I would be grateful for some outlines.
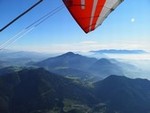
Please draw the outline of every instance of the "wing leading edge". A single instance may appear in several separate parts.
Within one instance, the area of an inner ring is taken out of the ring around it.
[[[102,24],[105,19],[112,11],[116,9],[123,0],[63,0],[64,3],[71,14],[76,21],[79,25],[84,31],[86,33],[93,31],[95,29]]]

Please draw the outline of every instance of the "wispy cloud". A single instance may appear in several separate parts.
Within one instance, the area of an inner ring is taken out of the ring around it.
[[[91,44],[89,45],[98,44],[98,42],[94,41],[82,41],[84,42],[80,42],[80,44],[84,44],[86,45],[89,44],[87,45]]]
[[[82,42],[74,43],[70,43],[54,44],[46,45],[38,46],[40,45],[24,46],[24,48],[21,44],[20,47],[18,46],[15,47],[17,48],[21,48],[21,50],[28,50],[35,51],[52,52],[61,52],[74,51],[78,51],[85,52],[93,50],[108,49],[123,49],[134,50],[134,49],[150,51],[150,47],[148,42],[122,42],[124,41],[115,43],[110,42],[108,43],[107,41],[107,43],[92,41],[84,41]]]

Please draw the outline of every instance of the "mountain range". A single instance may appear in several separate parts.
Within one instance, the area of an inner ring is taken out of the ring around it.
[[[81,70],[85,70],[90,67],[88,66],[91,65],[97,61],[97,59],[95,58],[91,58],[87,57],[77,54],[76,54],[72,52],[68,52],[68,53],[63,54],[59,56],[51,58],[49,58],[38,63],[37,64],[37,65],[42,66],[43,66],[54,69],[57,68],[72,68]]]
[[[82,84],[74,82],[74,80],[49,72],[42,68],[33,69],[24,69],[17,71],[6,73],[0,76],[0,113],[149,113],[150,111],[150,81],[143,79],[132,79],[122,76],[111,75],[103,80],[94,83],[89,86],[83,86]]]
[[[139,69],[133,65],[121,62],[114,59],[103,58],[99,59],[88,57],[77,54],[70,52],[63,54],[56,57],[51,57],[47,59],[34,64],[35,66],[42,67],[52,72],[69,77],[72,77],[83,78],[87,80],[100,80],[105,78],[109,76],[110,75],[119,75],[121,76],[126,75],[129,77],[133,77],[134,74],[134,77],[136,73],[139,73]]]
[[[31,63],[40,61],[45,59],[51,56],[51,54],[49,54],[34,52],[20,51],[16,51],[2,50],[4,51],[0,51],[0,68],[2,67],[17,66],[28,66],[28,64],[32,64]]]
[[[88,71],[87,71],[90,66],[98,60],[95,58],[91,58],[87,57],[77,54],[76,54],[72,52],[69,52],[55,57],[51,57],[47,59],[37,63],[35,65],[39,67],[42,67],[50,71],[51,72],[52,72],[69,77],[79,78],[83,80],[84,79],[94,79],[95,75],[94,75]]]
[[[13,67],[11,66],[20,67],[42,67],[50,71],[51,72],[62,75],[63,76],[70,77],[74,79],[79,79],[83,81],[95,81],[103,79],[110,75],[114,74],[115,75],[124,75],[133,78],[141,77],[144,78],[149,78],[148,73],[149,75],[148,67],[147,70],[143,69],[141,65],[138,67],[134,65],[113,59],[107,58],[101,58],[99,59],[85,56],[71,52],[66,53],[58,56],[54,55],[43,54],[31,52],[23,52],[25,51],[17,52],[7,51],[5,52],[0,52],[1,57],[0,62],[0,68],[7,67]]]

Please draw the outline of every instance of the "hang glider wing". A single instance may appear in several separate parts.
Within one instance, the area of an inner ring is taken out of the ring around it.
[[[100,25],[102,24],[102,23],[109,14],[115,9],[116,9],[116,7],[124,0],[63,0],[64,3],[71,14],[76,21],[83,30],[87,33],[94,30],[95,29]]]

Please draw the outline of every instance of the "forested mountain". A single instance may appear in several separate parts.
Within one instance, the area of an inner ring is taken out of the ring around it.
[[[149,113],[150,111],[150,81],[143,79],[130,79],[126,77],[122,76],[111,75],[103,80],[94,83],[89,86],[83,86],[82,84],[74,82],[74,80],[62,77],[61,75],[57,75],[53,73],[47,71],[42,68],[36,69],[25,69],[4,74],[0,76],[0,112],[3,113],[86,113],[143,113]]]

